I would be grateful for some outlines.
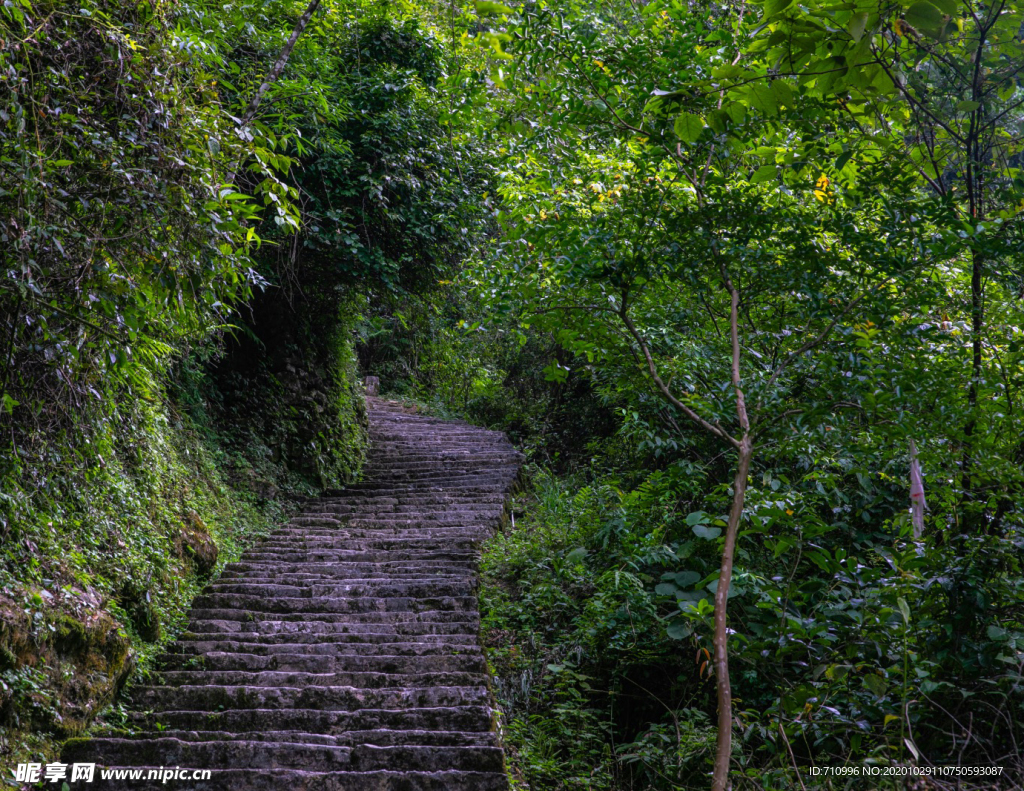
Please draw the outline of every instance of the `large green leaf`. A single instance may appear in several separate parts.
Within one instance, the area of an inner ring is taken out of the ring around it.
[[[864,34],[868,18],[868,12],[860,12],[853,15],[847,25],[847,29],[854,41],[860,41]]]
[[[712,527],[700,524],[692,527],[693,533],[698,537],[707,540],[713,540],[718,538],[722,534],[722,529],[717,527]]]
[[[920,31],[933,38],[938,38],[945,23],[944,14],[933,4],[924,0],[920,0],[909,7],[904,15],[905,21]]]
[[[677,136],[685,142],[689,144],[696,143],[702,134],[704,127],[704,123],[701,117],[690,113],[682,113],[676,119],[674,125],[674,130]]]
[[[758,83],[751,86],[746,95],[746,102],[748,106],[761,112],[769,117],[773,117],[777,115],[778,111],[778,95],[768,83]]]

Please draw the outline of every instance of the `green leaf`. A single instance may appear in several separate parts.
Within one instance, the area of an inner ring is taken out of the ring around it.
[[[751,175],[750,182],[753,184],[763,183],[774,179],[777,173],[777,169],[775,165],[762,165]]]
[[[793,0],[766,0],[764,18],[766,20],[770,19],[788,8],[793,2]]]
[[[513,9],[499,2],[492,2],[485,0],[478,0],[475,4],[477,14],[483,16],[509,14],[513,13]]]
[[[847,25],[847,30],[855,42],[859,42],[863,37],[866,27],[868,16],[867,12],[853,14]]]
[[[700,137],[703,131],[704,125],[703,119],[699,116],[688,113],[682,113],[676,118],[674,126],[675,133],[685,142],[691,144],[695,143]]]
[[[723,104],[723,109],[729,116],[734,123],[738,124],[742,122],[746,115],[746,107],[739,102],[734,102]]]
[[[977,110],[980,106],[980,102],[966,100],[958,103],[956,108],[958,112],[969,113]]]
[[[674,578],[675,584],[681,588],[685,588],[694,584],[700,580],[702,576],[698,573],[693,571],[683,571],[676,574]]]
[[[567,554],[566,559],[569,563],[577,564],[581,562],[589,553],[588,549],[580,547],[573,550]]]
[[[987,627],[986,633],[990,640],[997,641],[1002,641],[1006,639],[1006,630],[996,625],[991,625]]]
[[[837,159],[834,166],[837,171],[842,170],[852,156],[853,152],[848,150],[841,153]]]
[[[769,84],[759,84],[751,87],[747,94],[747,101],[749,106],[760,111],[769,117],[774,117],[778,111],[778,96]]]
[[[60,160],[55,160],[51,162],[51,164],[58,167],[62,167],[69,166],[73,164],[73,160],[62,159],[58,159]]]
[[[785,79],[777,79],[772,82],[772,90],[775,95],[778,104],[787,107],[793,107],[795,103],[795,93],[793,89]]]
[[[709,515],[702,511],[690,513],[686,518],[687,525],[692,526],[705,523]]]
[[[659,583],[655,588],[655,594],[663,596],[674,596],[677,590],[676,585],[670,582]]]
[[[931,3],[924,0],[920,0],[911,5],[904,15],[905,21],[920,31],[933,38],[938,38],[945,23],[943,13]]]
[[[958,0],[931,0],[931,3],[939,9],[942,13],[951,17],[955,17],[959,15],[959,4]]]
[[[722,534],[722,529],[717,527],[710,527],[706,525],[699,524],[693,526],[692,529],[695,535],[706,540],[713,540],[718,538]]]
[[[868,688],[873,693],[880,698],[884,696],[887,689],[887,685],[885,679],[874,673],[868,672],[863,679],[864,686]]]
[[[900,611],[904,619],[905,623],[909,625],[911,613],[907,601],[902,597],[897,597],[897,603]]]
[[[732,120],[728,113],[723,110],[713,110],[708,117],[708,126],[717,134],[722,134],[727,131],[729,122]]]
[[[680,618],[672,621],[668,626],[666,630],[667,635],[673,639],[680,640],[684,639],[692,634],[693,628],[684,619]]]

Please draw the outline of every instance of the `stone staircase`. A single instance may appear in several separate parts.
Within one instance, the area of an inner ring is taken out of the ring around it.
[[[71,784],[73,788],[185,788],[200,791],[504,791],[507,787],[502,749],[496,740],[486,664],[480,644],[476,591],[479,546],[498,523],[522,458],[501,433],[410,413],[395,403],[368,397],[371,447],[362,482],[310,502],[303,512],[232,564],[194,602],[189,629],[162,659],[159,685],[138,688],[133,697],[137,736],[70,741],[62,753],[64,762],[96,762],[99,766],[211,769],[209,780],[121,780]]]

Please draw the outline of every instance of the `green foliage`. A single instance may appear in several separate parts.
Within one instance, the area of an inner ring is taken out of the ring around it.
[[[157,372],[180,345],[198,341],[229,317],[229,304],[245,297],[254,280],[246,250],[254,237],[245,230],[254,207],[224,183],[235,154],[227,119],[209,90],[209,74],[177,48],[166,12],[146,4],[87,3],[80,10],[45,2],[5,4],[0,23],[7,45],[0,56],[5,85],[0,116],[0,164],[4,186],[0,196],[3,277],[0,281],[0,317],[3,323],[3,411],[21,426],[43,430],[63,413],[97,397],[99,388],[121,384],[144,390],[148,372]]]
[[[755,446],[728,613],[736,711],[735,783],[767,788],[792,788],[808,764],[950,762],[954,730],[984,719],[986,726],[955,761],[997,763],[1021,733],[1020,653],[1006,648],[1022,626],[1020,535],[1019,311],[1010,249],[1020,233],[1015,180],[1019,156],[1018,21],[1011,6],[957,8],[935,31],[933,7],[874,9],[769,2],[764,13],[667,3],[524,6],[506,22],[512,62],[500,64],[512,119],[499,183],[501,235],[470,273],[494,349],[516,333],[552,339],[563,351],[548,358],[548,379],[589,383],[580,410],[596,395],[618,418],[586,451],[592,478],[564,483],[563,502],[613,486],[604,510],[544,516],[503,539],[518,562],[492,567],[492,615],[509,635],[501,656],[522,652],[548,634],[528,668],[539,679],[542,657],[599,638],[571,669],[589,679],[580,711],[588,711],[638,667],[660,679],[649,697],[715,717],[706,679],[720,548],[732,491],[732,449],[722,434],[740,437],[734,376],[743,392]],[[548,722],[556,683],[549,681],[526,709],[503,687],[530,787],[586,787],[575,774],[545,774],[540,754],[586,765],[568,732]],[[610,747],[629,742],[646,760],[671,766],[684,731],[655,749],[672,716],[644,735],[603,702],[591,737]],[[676,778],[606,759],[600,777],[610,787],[703,787],[700,773]],[[699,695],[674,704],[680,658],[666,671],[647,658],[680,641],[698,653]],[[930,510],[923,536],[914,534],[906,511],[910,439],[920,446]],[[608,579],[636,592],[616,594],[642,641],[619,658],[614,618],[603,606]],[[850,59],[854,49],[869,53],[874,71]],[[504,400],[521,382],[513,376],[503,379]],[[733,288],[738,302],[736,330],[729,326]],[[571,543],[549,523],[581,533]]]
[[[92,407],[76,425],[53,437],[45,455],[7,459],[1,484],[3,551],[0,561],[0,641],[10,661],[4,663],[3,713],[4,749],[0,761],[6,769],[20,760],[53,754],[52,738],[79,734],[114,696],[130,673],[146,671],[150,659],[184,626],[187,607],[212,572],[238,556],[243,548],[270,529],[288,507],[284,501],[268,501],[255,486],[227,482],[216,461],[217,449],[205,443],[191,421],[164,400],[154,404],[141,400],[131,407],[121,405],[113,415]],[[219,549],[214,561],[206,548],[207,543]]]

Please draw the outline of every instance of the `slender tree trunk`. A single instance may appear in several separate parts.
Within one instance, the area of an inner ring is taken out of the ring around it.
[[[248,105],[240,120],[240,127],[244,129],[253,119],[266,93],[283,71],[298,39],[304,31],[313,15],[319,6],[321,0],[311,0],[310,4],[297,22],[288,40],[282,49],[277,60],[266,76]],[[234,184],[239,170],[247,157],[243,153],[229,175],[227,183]]]
[[[719,577],[715,594],[714,617],[714,665],[717,685],[718,707],[718,723],[717,746],[712,785],[712,791],[726,791],[729,787],[729,770],[731,755],[733,709],[728,654],[727,605],[739,528],[743,514],[747,481],[753,455],[753,444],[740,373],[740,350],[738,326],[739,294],[727,272],[723,270],[723,277],[731,298],[730,329],[732,352],[732,382],[735,393],[737,417],[742,433],[738,447],[738,456],[733,495],[725,536]]]
[[[732,699],[728,657],[727,601],[733,566],[739,526],[744,508],[745,491],[753,454],[753,441],[747,434],[742,438],[734,484],[734,492],[725,537],[718,585],[715,593],[714,616],[714,665],[717,684],[718,708],[718,724],[717,747],[712,787],[713,791],[725,791],[729,786],[728,778],[731,755],[732,727]]]
[[[972,490],[973,440],[977,422],[976,412],[978,400],[978,393],[982,372],[982,359],[984,312],[982,284],[984,262],[980,251],[972,250],[971,300],[972,352],[971,377],[967,396],[969,413],[964,429],[964,450],[962,458],[962,479],[963,501],[968,502],[974,499]]]
[[[313,0],[296,24],[290,37],[283,48],[278,58],[251,101],[241,119],[241,126],[246,126],[254,117],[266,93],[274,82],[278,79],[283,70],[298,39],[305,29],[308,23],[320,4],[320,0]]]

